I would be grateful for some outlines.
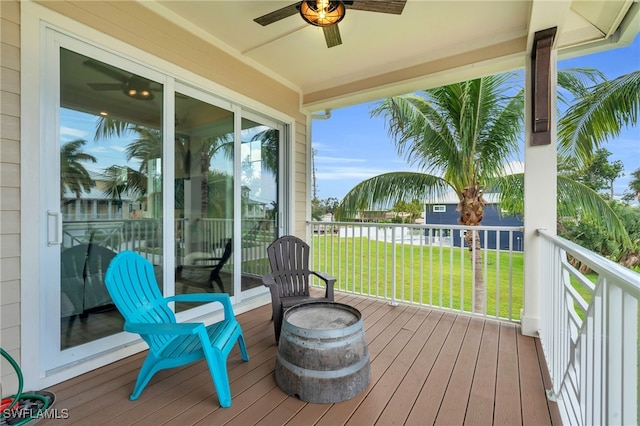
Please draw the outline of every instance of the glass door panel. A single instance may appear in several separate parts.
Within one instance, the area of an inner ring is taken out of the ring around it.
[[[210,292],[234,293],[233,260],[233,210],[234,114],[228,110],[177,92],[175,98],[176,109],[175,146],[175,233],[176,239],[175,294]],[[181,311],[192,307],[186,304],[178,304],[175,311]]]
[[[104,284],[104,275],[111,259],[121,250],[135,250],[155,264],[157,281],[162,284],[162,121],[163,85],[144,77],[66,49],[60,48],[60,104],[59,117],[60,149],[60,202],[63,236],[60,248],[60,350],[75,347],[122,331],[123,319],[113,305]]]
[[[281,133],[278,129],[243,117],[241,135],[241,186],[242,272],[241,289],[245,291],[262,285],[261,277],[270,271],[266,251],[267,246],[278,237],[279,199],[279,152]]]

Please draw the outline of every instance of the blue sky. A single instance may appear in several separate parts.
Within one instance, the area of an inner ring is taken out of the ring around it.
[[[383,118],[370,118],[371,107],[375,102],[333,110],[330,120],[314,120],[312,124],[312,142],[315,154],[316,179],[319,199],[334,197],[340,199],[354,186],[363,180],[385,172],[411,170],[407,163],[398,155],[391,139],[388,135]],[[577,58],[560,61],[558,68],[589,67],[598,69],[611,79],[640,69],[640,35],[630,46]],[[611,140],[603,146],[612,153],[609,161],[622,160],[625,175],[614,182],[614,192],[619,195],[628,189],[629,174],[640,167],[640,127],[624,130],[618,138]]]

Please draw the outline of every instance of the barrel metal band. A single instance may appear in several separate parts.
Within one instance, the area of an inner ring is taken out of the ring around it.
[[[308,377],[322,379],[331,379],[343,377],[356,373],[368,364],[369,360],[368,354],[357,362],[347,367],[342,368],[338,370],[313,370],[302,368],[291,363],[284,359],[278,354],[277,358],[284,368],[296,375],[303,377]]]

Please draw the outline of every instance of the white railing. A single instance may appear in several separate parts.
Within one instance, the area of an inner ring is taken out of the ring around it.
[[[312,248],[312,269],[332,274],[337,279],[335,289],[342,291],[370,296],[389,300],[393,304],[400,302],[431,306],[460,312],[473,313],[475,301],[474,283],[483,283],[484,315],[510,321],[519,321],[520,310],[523,306],[523,282],[522,227],[499,227],[493,226],[475,227],[474,239],[479,238],[483,247],[480,251],[481,268],[473,268],[469,251],[464,242],[467,227],[454,225],[422,225],[339,222],[310,222],[310,244]]]
[[[157,265],[162,263],[163,236],[161,219],[130,219],[126,220],[81,220],[65,221],[63,225],[64,237],[62,247],[67,248],[80,244],[94,243],[118,252],[124,250],[132,250],[144,253],[147,258]],[[225,241],[233,235],[233,220],[204,218],[195,220],[175,219],[176,257],[176,265],[182,265],[187,254],[194,252],[209,252],[224,247]],[[266,252],[266,248],[274,238],[273,222],[266,219],[242,219],[242,234],[240,240],[242,248],[243,274],[261,276],[269,272]],[[227,264],[226,268],[231,270],[233,262],[231,259]]]
[[[545,266],[542,271],[542,305],[540,337],[553,383],[553,395],[557,397],[564,424],[577,425],[611,424],[620,425],[637,425],[640,421],[639,387],[640,381],[639,354],[640,350],[639,327],[640,274],[612,262],[575,244],[540,229],[538,233],[543,239],[542,253]],[[582,273],[585,268],[593,272]]]

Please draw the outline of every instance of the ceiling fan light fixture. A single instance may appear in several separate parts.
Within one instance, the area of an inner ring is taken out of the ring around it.
[[[327,27],[338,23],[345,17],[345,7],[342,1],[320,0],[303,0],[300,5],[300,14],[306,22],[312,25],[320,27]]]
[[[153,93],[147,88],[142,85],[140,81],[139,81],[133,79],[128,83],[128,87],[123,90],[126,95],[132,98],[140,100],[150,100],[154,99]],[[148,83],[145,85],[148,86]]]

